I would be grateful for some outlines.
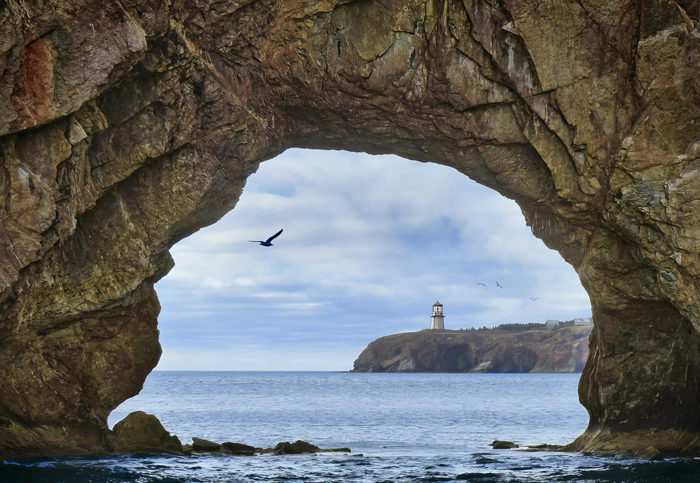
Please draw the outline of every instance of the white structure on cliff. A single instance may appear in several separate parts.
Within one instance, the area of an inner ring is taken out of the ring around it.
[[[443,305],[437,301],[433,306],[431,317],[431,323],[430,328],[431,330],[436,329],[444,330],[444,324]]]

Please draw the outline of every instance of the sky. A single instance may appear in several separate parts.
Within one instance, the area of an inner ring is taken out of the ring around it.
[[[452,168],[390,156],[375,156],[348,152],[292,149],[265,163],[248,180],[238,205],[218,222],[177,243],[171,250],[176,267],[155,286],[162,306],[159,325],[163,354],[156,370],[254,370],[348,371],[366,345],[384,335],[428,329],[432,305],[438,300],[444,307],[446,329],[490,327],[504,323],[544,322],[549,319],[565,320],[591,316],[590,302],[573,268],[532,235],[516,203],[474,182]],[[247,240],[263,240],[284,228],[269,248]]]

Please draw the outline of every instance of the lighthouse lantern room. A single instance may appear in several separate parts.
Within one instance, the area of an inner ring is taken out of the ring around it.
[[[431,322],[430,329],[433,330],[433,329],[444,330],[444,323],[443,306],[438,300],[433,306],[431,317]]]

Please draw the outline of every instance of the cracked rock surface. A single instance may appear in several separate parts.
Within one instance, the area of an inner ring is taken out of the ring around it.
[[[581,450],[634,451],[652,446],[663,452],[698,452],[700,431],[700,108],[700,39],[697,0],[680,0],[676,6],[661,0],[320,0],[122,1],[9,0],[0,5],[0,355],[0,456],[109,452],[119,450],[106,421],[110,410],[137,393],[160,356],[157,325],[159,305],[152,285],[173,266],[168,250],[174,243],[233,210],[247,178],[263,162],[292,147],[391,153],[415,160],[446,165],[518,202],[533,233],[573,265],[591,299],[594,324],[578,395],[590,414],[589,429],[570,446]]]

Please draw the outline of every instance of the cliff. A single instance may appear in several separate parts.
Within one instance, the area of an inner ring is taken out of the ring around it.
[[[592,328],[583,326],[557,329],[545,329],[516,332],[501,330],[462,331],[448,330],[425,330],[382,337],[370,343],[354,363],[353,372],[561,372],[581,372],[588,356],[588,338]]]
[[[291,147],[387,153],[450,167],[518,203],[533,233],[574,267],[590,297],[594,326],[578,396],[590,415],[590,424],[574,449],[624,451],[654,446],[663,452],[700,451],[700,112],[700,33],[696,27],[699,0],[629,0],[223,0],[218,2],[134,0],[8,0],[0,5],[0,457],[116,451],[107,423],[108,412],[138,391],[160,356],[157,322],[160,307],[153,285],[171,269],[170,246],[234,208],[248,176],[264,161]]]

